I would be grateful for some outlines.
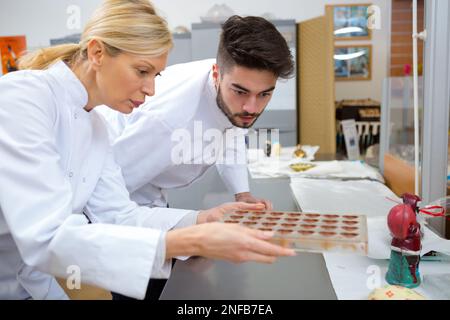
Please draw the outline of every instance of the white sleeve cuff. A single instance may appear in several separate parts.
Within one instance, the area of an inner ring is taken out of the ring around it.
[[[161,232],[156,249],[154,261],[151,274],[151,278],[160,279],[168,279],[171,273],[171,266],[172,268],[171,260],[165,260],[166,244],[166,232]]]
[[[195,211],[185,215],[175,226],[174,229],[177,229],[192,226],[197,224],[197,220],[199,212],[200,211]]]

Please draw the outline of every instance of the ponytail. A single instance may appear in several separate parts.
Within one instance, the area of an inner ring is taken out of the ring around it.
[[[55,46],[41,49],[34,52],[29,53],[25,55],[19,59],[19,70],[29,69],[40,70],[46,69],[53,64],[61,60],[66,61],[74,61],[77,56],[81,53],[80,45],[76,44],[63,44]]]

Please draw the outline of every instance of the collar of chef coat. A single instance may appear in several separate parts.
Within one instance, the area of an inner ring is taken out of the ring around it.
[[[68,104],[81,111],[76,113],[82,116],[87,116],[90,114],[84,108],[88,102],[88,93],[85,87],[71,69],[67,65],[64,61],[60,61],[55,64],[48,70],[51,75],[55,78],[58,83],[63,84],[67,95],[66,97]]]
[[[217,103],[217,91],[215,87],[212,72],[210,70],[208,80],[206,84],[206,88],[207,102],[205,105],[207,106],[208,110],[219,126],[222,131],[229,129],[234,128],[234,126],[223,112],[219,107]]]

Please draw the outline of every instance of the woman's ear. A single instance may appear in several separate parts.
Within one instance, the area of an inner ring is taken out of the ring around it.
[[[88,43],[87,48],[87,55],[92,67],[95,69],[93,70],[98,70],[102,65],[104,59],[105,53],[105,47],[104,45],[101,41],[94,39]]]

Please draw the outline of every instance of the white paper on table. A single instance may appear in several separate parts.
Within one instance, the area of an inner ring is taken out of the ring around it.
[[[384,179],[380,172],[366,163],[361,161],[339,161],[339,162],[343,169],[342,173],[337,173],[332,175],[332,177],[339,178],[354,178],[369,179],[376,180],[382,183],[386,183]]]
[[[384,260],[373,260],[363,256],[347,254],[331,253],[324,253],[323,255],[336,296],[340,300],[367,300],[371,291],[376,288],[386,284],[384,277],[387,270],[388,261]],[[372,270],[379,274],[374,275]]]
[[[361,180],[347,181],[320,179],[298,178],[291,178],[291,188],[297,203],[304,212],[310,212],[348,214],[363,214],[369,216],[386,216],[395,203],[387,198],[402,202],[391,190],[381,183],[375,181]]]
[[[328,253],[324,253],[324,257],[333,287],[338,299],[343,300],[367,300],[370,293],[376,288],[388,285],[385,278],[389,262],[388,260],[377,260],[362,256],[348,254]],[[423,284],[413,289],[429,299],[448,299],[450,295],[450,262],[432,261],[421,261],[419,267]],[[437,283],[436,278],[447,283]],[[441,287],[448,288],[445,292]]]

